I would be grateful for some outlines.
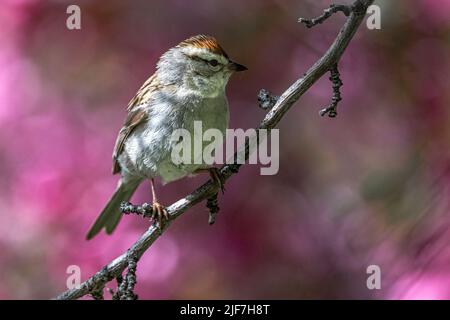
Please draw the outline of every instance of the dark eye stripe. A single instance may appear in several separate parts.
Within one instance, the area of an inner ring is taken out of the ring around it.
[[[201,61],[214,67],[215,67],[222,63],[220,63],[215,59],[210,60],[204,59],[200,57],[196,56],[192,56],[186,55],[188,57],[194,60]]]

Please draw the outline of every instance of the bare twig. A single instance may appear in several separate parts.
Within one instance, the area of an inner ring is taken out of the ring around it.
[[[112,296],[112,300],[120,300],[120,295],[119,288],[120,288],[123,281],[123,277],[122,274],[121,274],[116,277],[117,286],[117,290],[115,293],[114,290],[109,288],[109,291]]]
[[[307,26],[305,27],[311,28],[317,25],[322,23],[330,17],[335,13],[339,12],[343,12],[345,16],[349,16],[349,15],[352,11],[352,10],[351,6],[347,5],[343,5],[333,4],[328,7],[330,8],[324,9],[323,14],[316,18],[310,19],[300,18],[299,17],[298,22],[303,23]]]
[[[218,195],[217,193],[207,199],[207,205],[206,205],[209,210],[209,218],[208,223],[211,225],[215,223],[216,216],[219,210],[218,201]]]
[[[270,129],[275,128],[284,115],[301,96],[319,79],[337,63],[363,20],[367,8],[372,4],[374,0],[355,0],[352,5],[346,21],[333,43],[322,57],[306,72],[304,76],[291,85],[279,98],[267,114],[258,127],[260,129]],[[106,283],[120,276],[125,269],[130,266],[129,261],[130,254],[138,260],[143,254],[170,225],[172,221],[196,204],[209,198],[218,192],[218,185],[210,180],[185,197],[172,204],[167,209],[170,218],[161,231],[154,223],[129,249],[127,253],[122,254],[86,281],[77,289],[72,289],[65,292],[58,296],[57,299],[76,299],[91,293],[96,289],[103,288]],[[222,167],[220,171],[224,182],[239,170],[241,164],[229,164]],[[246,151],[250,148],[247,142],[244,147]]]
[[[136,273],[137,263],[139,259],[138,257],[134,255],[130,250],[127,259],[127,272],[124,279],[121,275],[117,278],[118,286],[117,291],[113,297],[114,300],[135,300],[139,297],[134,293],[134,288],[136,284]]]
[[[140,215],[144,218],[152,218],[153,216],[153,209],[151,204],[145,203],[141,205],[133,205],[132,203],[128,202],[122,202],[120,209],[122,213],[127,214],[131,214]]]
[[[90,295],[91,295],[94,300],[104,300],[103,293],[103,289],[100,289],[92,291]]]
[[[258,103],[261,108],[265,110],[267,110],[273,107],[276,103],[279,98],[279,96],[274,95],[267,90],[263,89],[261,89],[258,95]]]
[[[338,103],[342,100],[341,95],[340,89],[343,84],[340,78],[340,75],[338,70],[338,66],[336,63],[330,70],[330,78],[329,78],[332,83],[333,93],[332,97],[332,101],[330,105],[320,111],[319,114],[324,117],[328,113],[329,117],[333,118],[337,116],[337,107]]]

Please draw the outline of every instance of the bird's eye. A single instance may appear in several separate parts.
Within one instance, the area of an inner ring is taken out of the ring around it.
[[[218,65],[218,61],[214,59],[207,62],[212,66],[215,67]]]

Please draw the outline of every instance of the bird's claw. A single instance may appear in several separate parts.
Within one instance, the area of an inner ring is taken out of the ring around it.
[[[165,206],[161,205],[159,202],[155,201],[152,205],[152,219],[154,222],[158,221],[158,228],[161,232],[166,222],[168,222],[170,218]]]

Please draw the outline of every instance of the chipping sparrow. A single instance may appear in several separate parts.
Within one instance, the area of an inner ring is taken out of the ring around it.
[[[104,228],[108,234],[113,232],[121,218],[120,204],[124,201],[128,201],[141,182],[148,178],[151,183],[153,202],[153,211],[158,219],[160,228],[164,218],[168,219],[166,209],[158,203],[154,188],[154,178],[160,177],[163,183],[174,181],[201,170],[212,169],[204,164],[174,164],[171,158],[172,145],[171,134],[176,129],[186,129],[193,135],[194,121],[202,121],[203,129],[215,128],[224,133],[228,125],[229,117],[228,105],[225,90],[226,85],[233,72],[246,70],[247,68],[232,61],[213,37],[198,35],[185,40],[162,55],[157,65],[157,70],[143,85],[128,105],[128,116],[118,135],[113,154],[113,174],[120,173],[121,177],[115,192],[87,234],[87,239],[91,239]],[[217,170],[210,173],[217,179]]]

